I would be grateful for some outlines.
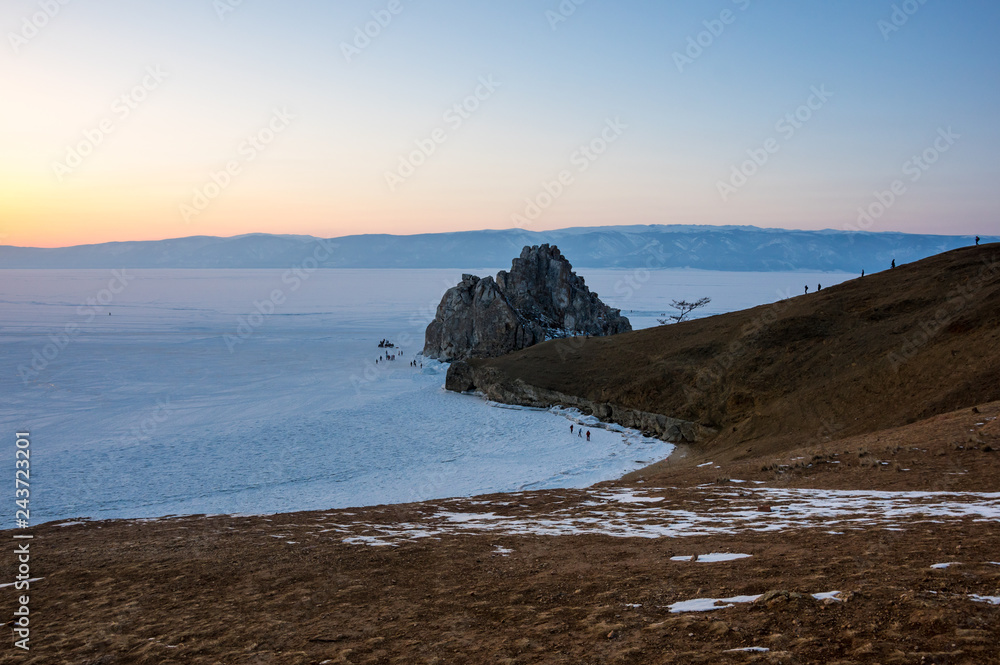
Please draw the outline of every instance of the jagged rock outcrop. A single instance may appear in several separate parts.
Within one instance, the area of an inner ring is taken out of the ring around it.
[[[514,260],[510,271],[500,271],[495,278],[464,275],[460,283],[447,291],[438,307],[435,319],[426,330],[423,355],[444,361],[452,361],[472,357],[495,357],[530,346],[550,338],[578,335],[600,336],[630,331],[632,326],[619,310],[608,307],[586,285],[583,278],[574,273],[571,265],[555,246],[543,245],[523,248],[519,258]]]

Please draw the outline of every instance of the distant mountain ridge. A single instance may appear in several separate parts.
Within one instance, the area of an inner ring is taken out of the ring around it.
[[[813,270],[854,272],[883,270],[894,259],[899,265],[974,243],[971,236],[953,236],[835,231],[806,231],[735,226],[648,225],[569,228],[555,231],[489,230],[400,236],[394,235],[357,235],[326,239],[297,235],[250,234],[226,238],[199,236],[153,241],[117,242],[61,248],[0,247],[0,268],[76,268],[175,268],[198,269],[227,268],[289,268],[312,256],[325,268],[461,268],[505,266],[525,245],[556,244],[577,268],[612,268],[635,269],[688,268],[712,270],[753,271]],[[1000,236],[983,237],[983,242],[996,242]]]

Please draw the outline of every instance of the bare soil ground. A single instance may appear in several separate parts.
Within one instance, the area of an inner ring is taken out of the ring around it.
[[[32,650],[25,653],[5,645],[0,663],[81,664],[268,663],[298,665],[328,663],[1000,663],[1000,606],[973,598],[1000,596],[1000,494],[996,494],[1000,459],[999,402],[890,430],[812,445],[782,456],[769,455],[727,463],[694,451],[616,482],[584,490],[558,490],[370,508],[248,517],[193,516],[151,521],[116,521],[42,525],[33,529],[32,576],[45,577],[31,587]],[[758,597],[705,612],[671,612],[673,604],[697,598]],[[680,561],[672,557],[734,552],[751,556],[729,561]],[[0,605],[3,616],[12,618],[16,594],[9,588]],[[0,555],[2,570],[14,570],[13,545]],[[896,495],[850,491],[891,488]],[[812,597],[837,590],[836,598]],[[905,494],[915,488],[936,494]]]

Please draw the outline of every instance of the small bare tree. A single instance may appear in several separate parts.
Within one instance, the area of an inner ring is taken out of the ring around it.
[[[670,323],[680,323],[693,311],[710,303],[711,299],[707,297],[703,297],[696,301],[690,302],[683,300],[673,300],[671,304],[679,313],[675,315],[671,315],[665,319],[657,319],[661,326]]]

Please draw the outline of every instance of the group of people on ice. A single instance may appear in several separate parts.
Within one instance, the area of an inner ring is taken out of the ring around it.
[[[385,353],[381,355],[376,359],[376,363],[395,361],[397,354],[386,351]],[[379,343],[378,347],[381,349],[395,349],[395,345],[384,338]],[[400,350],[398,355],[402,356],[402,350]]]
[[[577,428],[571,423],[570,428],[571,435],[575,430],[578,437],[583,439],[583,427]],[[590,442],[591,438],[591,433],[588,429],[586,432],[586,441]]]
[[[401,359],[403,353],[401,348],[396,352],[391,353],[387,351],[378,357],[375,362],[376,365],[383,362],[391,362],[396,360],[398,355]],[[385,338],[379,342],[378,347],[381,349],[396,349],[395,345],[387,340]],[[422,368],[422,362],[415,359],[409,363],[410,367],[418,368]]]

